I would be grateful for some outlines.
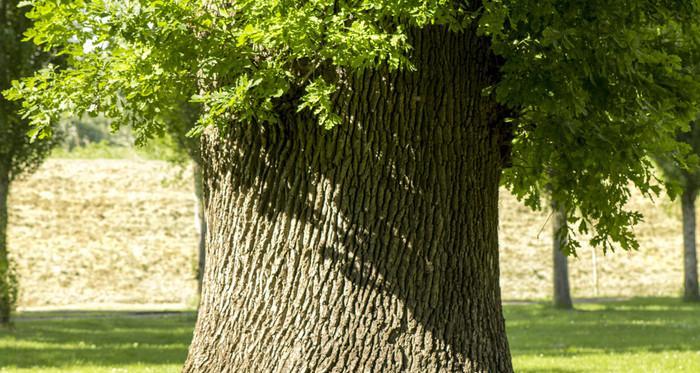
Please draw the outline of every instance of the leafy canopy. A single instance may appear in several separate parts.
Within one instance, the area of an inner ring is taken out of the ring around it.
[[[239,0],[29,0],[34,25],[26,37],[48,50],[57,50],[68,59],[68,68],[47,67],[36,75],[14,83],[7,97],[23,100],[23,112],[35,126],[32,135],[41,136],[51,133],[51,123],[64,112],[105,113],[120,123],[131,124],[142,141],[163,131],[181,101],[190,99],[204,107],[191,134],[198,134],[209,125],[224,129],[233,123],[275,122],[280,105],[294,104],[295,109],[312,111],[324,127],[339,125],[331,98],[343,75],[364,68],[413,69],[408,28],[441,25],[455,32],[476,31],[490,39],[492,51],[503,58],[500,82],[486,91],[512,110],[513,166],[505,173],[505,183],[531,207],[539,208],[540,192],[551,189],[552,197],[566,205],[571,225],[560,233],[569,236],[595,227],[593,242],[608,250],[615,241],[625,248],[636,248],[631,228],[642,216],[626,209],[630,182],[646,194],[658,193],[649,154],[683,154],[687,149],[673,140],[673,134],[686,126],[694,111],[698,90],[696,72],[698,3],[692,0],[488,0],[471,2],[447,0]],[[576,249],[576,240],[570,240],[569,252]]]

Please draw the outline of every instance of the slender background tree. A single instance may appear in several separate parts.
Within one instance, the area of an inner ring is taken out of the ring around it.
[[[682,215],[683,249],[683,300],[695,302],[700,301],[700,293],[698,285],[698,267],[696,245],[696,207],[695,203],[700,183],[700,167],[695,163],[688,164],[675,159],[657,158],[659,165],[668,181],[680,189],[680,200]],[[697,121],[693,121],[690,126],[690,130],[682,132],[678,135],[678,139],[692,148],[692,154],[700,156],[700,126]]]
[[[208,233],[205,281],[196,329],[184,371],[424,371],[511,372],[512,367],[501,306],[498,259],[498,190],[501,179],[527,204],[538,209],[543,192],[567,206],[566,252],[577,249],[576,232],[593,232],[592,243],[606,250],[637,247],[631,228],[642,216],[626,209],[630,183],[647,195],[658,193],[648,155],[681,150],[673,135],[686,124],[697,103],[698,81],[690,62],[678,51],[696,47],[698,10],[696,1],[446,1],[368,0],[363,2],[267,0],[74,1],[34,0],[32,15],[36,22],[28,37],[47,48],[58,48],[69,57],[68,69],[48,68],[14,85],[6,96],[23,100],[23,112],[41,132],[51,129],[51,119],[65,112],[102,111],[133,126],[144,139],[167,127],[162,112],[171,110],[174,96],[194,90],[204,109],[192,134],[201,135]]]
[[[203,277],[206,259],[206,242],[207,226],[205,214],[205,208],[203,188],[203,184],[202,163],[199,137],[188,136],[188,134],[195,126],[201,111],[201,106],[195,103],[189,102],[187,95],[180,96],[184,99],[180,104],[175,103],[172,107],[180,109],[173,110],[167,125],[167,130],[177,147],[179,154],[185,156],[192,163],[193,173],[193,182],[195,197],[195,222],[199,234],[196,277],[197,275],[198,293],[201,295],[203,284]]]
[[[12,181],[21,175],[31,172],[39,166],[49,152],[52,146],[58,141],[58,136],[42,140],[34,141],[26,134],[32,129],[27,121],[22,119],[18,113],[19,105],[0,96],[0,324],[10,323],[10,315],[17,299],[18,289],[17,278],[9,258],[7,233],[8,219],[8,199]],[[16,8],[20,0],[0,0],[0,89],[8,89],[11,85],[11,81],[33,73],[47,61],[47,55],[43,53],[32,43],[22,42],[23,34],[30,24],[22,9]]]
[[[567,246],[566,241],[566,229],[561,229],[567,225],[567,215],[565,207],[553,200],[551,204],[553,224],[552,256],[553,262],[553,303],[554,307],[562,309],[573,309],[573,304],[570,291],[568,264],[568,257],[566,251]]]

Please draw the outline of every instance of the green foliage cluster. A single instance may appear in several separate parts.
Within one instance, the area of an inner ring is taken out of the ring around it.
[[[519,1],[519,6],[508,9],[497,7],[481,20],[500,26],[489,31],[497,41],[494,48],[506,58],[502,80],[496,91],[499,100],[518,108],[513,147],[513,167],[505,172],[505,180],[512,190],[530,206],[539,208],[540,193],[551,188],[551,198],[565,205],[569,213],[569,224],[576,226],[578,233],[589,233],[590,228],[595,227],[592,244],[611,250],[615,241],[625,248],[638,248],[631,227],[643,218],[638,212],[625,210],[632,184],[648,197],[659,193],[659,186],[653,172],[652,156],[668,159],[682,160],[689,148],[674,141],[675,132],[686,130],[689,119],[695,115],[698,90],[698,47],[697,2],[615,1]],[[577,240],[570,241],[566,251],[575,251],[579,246]],[[568,226],[559,235],[570,235]]]
[[[406,40],[405,27],[389,20],[400,16],[419,26],[449,15],[446,1],[400,1],[377,4],[370,2],[336,4],[330,1],[241,1],[237,2],[180,0],[158,1],[26,1],[33,8],[29,15],[35,19],[35,26],[26,36],[49,50],[55,48],[68,58],[70,69],[60,69],[50,66],[32,78],[17,83],[9,98],[25,98],[25,113],[36,125],[34,134],[51,130],[51,122],[65,111],[95,113],[103,112],[119,122],[133,124],[141,141],[161,132],[182,101],[190,98],[207,106],[194,133],[209,125],[226,125],[226,114],[242,121],[274,121],[278,116],[273,101],[300,89],[306,91],[297,106],[301,109],[308,108],[318,114],[322,124],[330,126],[336,123],[328,97],[334,91],[333,86],[323,75],[333,68],[357,69],[387,63],[391,68],[411,67],[406,53],[410,48]]]
[[[58,137],[33,142],[25,134],[32,129],[27,120],[18,115],[19,104],[0,96],[0,177],[7,177],[11,181],[15,179],[21,174],[32,172],[43,160],[48,154],[51,148],[59,141]],[[24,17],[24,10],[17,7],[19,0],[0,0],[0,90],[10,88],[13,80],[32,74],[47,62],[48,56],[40,51],[36,46],[29,43],[21,43],[23,33],[30,27],[30,21]]]
[[[625,208],[631,183],[649,196],[659,192],[649,156],[657,153],[682,157],[688,149],[674,140],[674,133],[685,128],[694,113],[699,90],[696,69],[699,5],[696,0],[574,0],[485,0],[481,1],[415,0],[240,0],[29,0],[34,27],[25,35],[47,50],[58,50],[68,61],[66,69],[50,66],[32,77],[15,82],[7,97],[23,101],[23,114],[33,122],[35,135],[50,134],[52,121],[65,112],[104,113],[121,124],[132,124],[140,142],[168,130],[173,117],[182,116],[182,102],[189,100],[201,106],[196,111],[197,125],[186,130],[193,136],[211,125],[224,130],[233,123],[275,122],[287,110],[314,112],[320,125],[331,128],[340,122],[333,108],[333,94],[350,73],[363,69],[412,69],[409,29],[442,26],[454,32],[477,32],[490,40],[491,50],[503,60],[500,82],[486,90],[514,114],[507,121],[513,132],[513,165],[503,179],[513,192],[533,208],[540,208],[540,194],[550,187],[552,198],[566,205],[572,227],[565,227],[560,234],[569,236],[594,230],[593,243],[610,250],[615,242],[628,249],[637,247],[631,228],[642,216]],[[569,238],[568,252],[576,249],[578,241]]]
[[[690,127],[688,131],[678,133],[677,140],[689,146],[691,150],[691,155],[690,162],[685,162],[685,159],[676,157],[656,157],[657,164],[664,174],[666,184],[674,195],[679,194],[684,191],[690,195],[695,195],[700,187],[700,163],[697,161],[700,156],[700,123],[698,123],[699,118],[690,122]]]

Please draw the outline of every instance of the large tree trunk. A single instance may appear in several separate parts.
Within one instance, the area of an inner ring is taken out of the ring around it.
[[[203,177],[201,167],[199,163],[195,162],[193,164],[193,173],[195,197],[195,220],[199,233],[198,256],[197,276],[198,292],[201,295],[203,284],[203,277],[205,265],[206,253],[206,241],[207,227],[204,210],[203,181]]]
[[[695,201],[697,193],[695,189],[691,188],[686,188],[682,195],[681,201],[682,205],[683,227],[684,255],[684,301],[700,301],[700,295],[698,287],[698,276],[696,246],[696,226]]]
[[[552,201],[553,227],[553,243],[552,247],[553,257],[553,303],[556,308],[569,309],[573,309],[573,305],[570,293],[569,277],[568,270],[568,259],[562,250],[566,243],[566,238],[562,237],[558,235],[559,229],[567,224],[566,211],[556,201]]]
[[[14,277],[8,255],[7,242],[8,208],[9,184],[10,186],[9,173],[0,166],[0,325],[4,325],[9,324],[12,309],[14,306],[14,300],[16,292],[16,286]]]
[[[493,83],[497,67],[486,42],[472,32],[456,34],[437,27],[412,33],[417,72],[366,71],[341,78],[344,82],[334,101],[344,123],[327,131],[308,117],[290,110],[277,125],[234,125],[223,135],[213,130],[203,136],[206,208],[209,227],[204,287],[196,329],[184,372],[512,372],[501,307],[498,254],[498,194],[503,136],[498,106],[482,90]]]

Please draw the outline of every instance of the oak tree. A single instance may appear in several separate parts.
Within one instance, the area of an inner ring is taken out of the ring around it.
[[[672,0],[579,1],[543,0],[365,0],[361,1],[223,0],[31,0],[34,27],[26,35],[39,45],[60,50],[68,58],[68,68],[48,68],[15,84],[6,96],[22,100],[23,112],[41,134],[51,135],[51,119],[65,112],[103,112],[123,123],[130,123],[143,140],[163,129],[174,98],[197,87],[193,100],[204,106],[192,135],[201,135],[207,220],[209,225],[205,282],[196,329],[184,371],[189,372],[296,371],[425,371],[512,372],[500,297],[498,257],[498,188],[502,181],[531,207],[537,208],[546,185],[552,198],[567,205],[567,223],[561,230],[569,251],[577,249],[576,232],[592,232],[592,243],[605,249],[637,247],[631,228],[642,216],[626,208],[630,183],[647,195],[657,193],[649,154],[682,150],[672,135],[686,124],[696,103],[698,87],[691,64],[677,48],[690,48],[697,37],[698,4],[694,1]]]

